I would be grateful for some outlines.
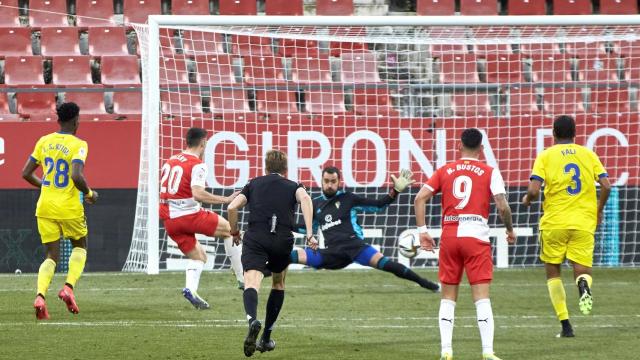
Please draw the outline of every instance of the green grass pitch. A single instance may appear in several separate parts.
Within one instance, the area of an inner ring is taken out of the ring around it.
[[[196,311],[181,296],[184,273],[166,273],[156,276],[116,273],[86,274],[77,286],[76,294],[80,310],[80,315],[71,315],[55,295],[64,281],[63,275],[56,276],[48,295],[50,321],[36,323],[32,307],[36,277],[32,275],[0,275],[0,359],[243,359],[242,344],[246,330],[241,293],[230,273],[203,273],[199,293],[213,305],[210,311]],[[278,345],[274,352],[254,355],[257,359],[403,359],[439,359],[438,295],[426,292],[415,285],[386,273],[371,271],[313,271],[293,272],[288,275],[285,304],[273,336]],[[589,316],[579,315],[577,305],[577,293],[567,268],[563,269],[569,309],[576,336],[572,339],[554,338],[560,328],[549,301],[542,268],[496,271],[492,288],[492,301],[496,327],[495,338],[496,354],[503,359],[640,359],[640,269],[594,269],[594,313]],[[481,359],[480,341],[468,284],[463,284],[457,308],[454,335],[454,354],[456,359]],[[259,317],[263,318],[270,282],[268,278],[260,294]],[[433,280],[435,271],[418,271]]]

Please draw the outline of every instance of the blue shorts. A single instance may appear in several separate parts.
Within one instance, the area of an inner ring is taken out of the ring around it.
[[[379,251],[370,245],[358,240],[358,244],[349,244],[352,245],[345,248],[344,246],[330,248],[320,249],[315,252],[309,248],[305,248],[305,252],[307,257],[307,265],[319,269],[342,269],[354,262],[364,266],[370,266],[370,261]]]

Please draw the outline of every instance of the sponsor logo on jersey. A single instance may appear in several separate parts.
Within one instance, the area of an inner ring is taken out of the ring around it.
[[[476,215],[460,215],[462,216],[454,215],[447,215],[443,218],[445,222],[483,222],[484,218],[482,216]]]
[[[339,225],[343,223],[342,222],[341,219],[336,220],[338,221],[327,222],[320,227],[321,230],[324,231],[331,228]]]

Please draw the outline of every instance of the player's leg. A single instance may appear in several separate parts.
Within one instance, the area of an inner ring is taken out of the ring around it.
[[[75,314],[79,313],[79,309],[75,300],[74,287],[81,276],[84,269],[87,257],[87,239],[88,231],[85,217],[60,221],[64,237],[70,239],[73,248],[68,261],[69,267],[65,284],[58,294],[58,297],[65,302],[69,311]]]
[[[257,318],[258,296],[258,292],[266,270],[266,265],[269,260],[268,254],[261,243],[252,238],[249,233],[245,233],[243,241],[241,258],[244,271],[244,282],[243,301],[246,317],[248,321],[248,331],[244,341],[244,353],[247,357],[252,356],[256,349],[256,341],[262,326],[261,322]]]
[[[296,264],[300,264],[307,265],[307,258],[306,249],[298,248],[294,248],[291,253],[290,257],[291,259],[291,263]]]
[[[206,215],[205,227],[215,229],[212,236],[223,238],[224,246],[226,255],[229,256],[232,270],[236,278],[238,284],[238,288],[242,290],[244,287],[243,278],[244,274],[241,261],[241,247],[233,245],[233,239],[230,234],[230,224],[225,218],[207,210]],[[209,234],[207,231],[205,234]]]
[[[183,290],[183,295],[196,309],[205,310],[211,308],[207,301],[198,294],[199,282],[205,265],[207,261],[207,254],[201,244],[196,241],[195,236],[188,241],[188,242],[194,244],[190,251],[186,249],[185,256],[190,260],[188,260],[185,272],[185,287]],[[181,241],[184,245],[187,242]]]
[[[270,351],[274,350],[275,346],[275,341],[271,339],[271,335],[274,326],[284,302],[285,292],[285,280],[287,269],[279,273],[272,273],[272,288],[267,302],[265,322],[265,329],[260,340],[257,345],[257,350],[261,352]]]
[[[541,244],[540,248],[541,250],[540,258],[545,265],[545,269],[549,296],[558,319],[561,323],[562,329],[558,337],[574,337],[573,330],[569,320],[569,316],[566,301],[566,295],[563,283],[561,277],[561,264],[566,256],[567,244],[567,230],[545,230],[540,232],[539,236]]]
[[[577,230],[571,230],[572,235],[568,245],[567,254],[567,258],[573,263],[574,276],[575,282],[577,286],[579,295],[579,305],[580,311],[585,315],[590,315],[593,305],[593,299],[591,291],[592,281],[592,267],[594,243],[594,237],[590,232]]]
[[[45,297],[56,270],[56,265],[59,259],[61,230],[58,223],[51,219],[41,218],[37,218],[38,228],[42,242],[45,247],[46,255],[45,259],[41,264],[39,268],[37,282],[37,294],[34,303],[34,307],[36,314],[36,318],[40,320],[45,319],[49,319],[49,316],[46,304]]]
[[[442,238],[440,244],[439,279],[442,285],[441,294],[441,299],[438,317],[441,340],[441,360],[447,360],[451,359],[453,355],[452,344],[452,339],[455,320],[455,310],[458,293],[458,287],[462,276],[464,265],[457,243],[457,239],[453,238]]]
[[[440,290],[440,285],[421,277],[413,271],[407,267],[386,257],[380,252],[371,246],[369,245],[359,253],[355,259],[357,263],[387,272],[391,273],[400,278],[415,282],[423,288],[436,292]]]

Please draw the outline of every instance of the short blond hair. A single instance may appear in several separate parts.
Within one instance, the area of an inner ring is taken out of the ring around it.
[[[265,158],[265,165],[267,173],[276,173],[284,175],[287,170],[287,157],[285,153],[279,150],[272,149],[267,152]]]

